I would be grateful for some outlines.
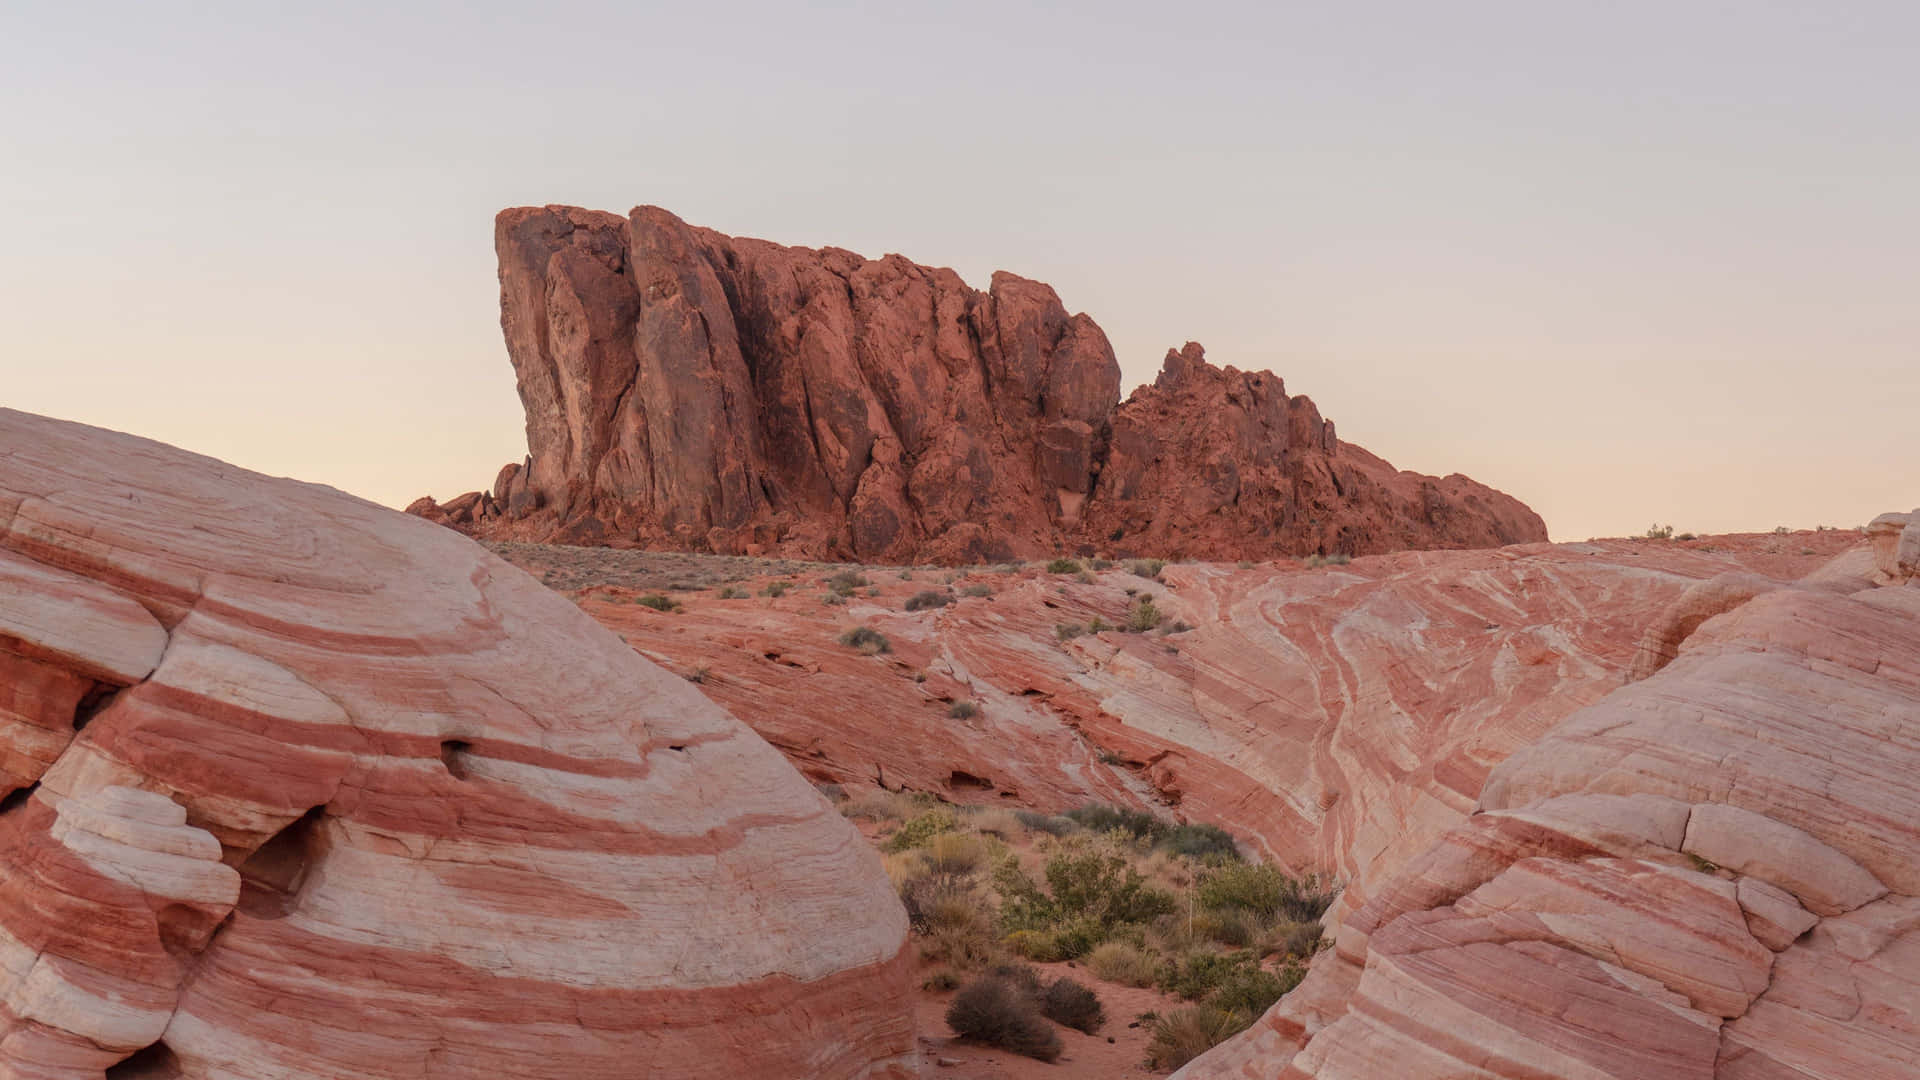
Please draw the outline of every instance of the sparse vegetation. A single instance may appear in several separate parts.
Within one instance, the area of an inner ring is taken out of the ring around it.
[[[978,714],[978,707],[971,701],[962,700],[953,702],[949,707],[947,715],[951,719],[969,719]]]
[[[1348,565],[1351,561],[1351,556],[1343,553],[1336,553],[1331,555],[1314,554],[1305,559],[1303,565],[1310,570],[1330,565]]]
[[[1042,1013],[1036,997],[1013,979],[991,974],[977,979],[961,989],[948,1008],[946,1019],[950,1028],[963,1039],[997,1047],[1038,1060],[1050,1062],[1058,1058],[1062,1050],[1060,1039]]]
[[[705,683],[710,673],[710,667],[704,665],[697,665],[683,675],[687,681],[697,684]]]
[[[1091,634],[1098,634],[1111,629],[1111,626],[1098,616],[1096,615],[1089,620],[1086,627],[1086,631]]]
[[[1077,623],[1062,623],[1055,626],[1056,639],[1063,642],[1085,634],[1088,628],[1084,625]]]
[[[1094,558],[1089,561],[1089,567],[1094,571],[1105,571],[1112,568],[1113,564],[1110,560],[1103,558]]]
[[[769,583],[762,591],[762,595],[771,598],[780,598],[789,590],[790,584],[783,581],[775,581]]]
[[[1129,631],[1137,633],[1151,630],[1158,626],[1164,617],[1150,596],[1144,596],[1137,599],[1129,610],[1124,627]]]
[[[870,582],[864,575],[854,570],[847,570],[836,573],[823,582],[830,591],[841,596],[849,596],[858,588],[868,586]]]
[[[1153,1020],[1153,1035],[1147,1051],[1147,1063],[1157,1069],[1171,1069],[1180,1067],[1214,1046],[1250,1026],[1253,1017],[1207,1006],[1194,1006],[1181,1009]]]
[[[1644,535],[1648,539],[1662,540],[1671,539],[1675,533],[1672,525],[1662,525],[1657,523],[1649,526]]]
[[[854,648],[865,655],[873,655],[892,651],[890,641],[883,633],[871,627],[862,626],[849,629],[841,634],[838,639],[841,645]]]
[[[829,606],[845,605],[846,601],[846,596],[833,592],[829,592],[822,595],[822,603]]]
[[[1082,571],[1082,566],[1077,560],[1066,558],[1055,558],[1046,564],[1046,572],[1052,574],[1075,574]]]
[[[1140,577],[1152,580],[1157,580],[1167,561],[1160,559],[1136,559],[1127,562],[1127,568],[1130,573]]]
[[[937,590],[924,590],[915,594],[907,600],[904,606],[906,611],[917,611],[925,609],[945,607],[952,602],[952,596],[948,592]]]
[[[746,589],[729,585],[720,588],[716,594],[718,599],[725,600],[746,598],[750,595]]]
[[[985,583],[972,583],[965,586],[961,591],[964,596],[972,598],[981,598],[993,595],[993,589]]]
[[[1100,945],[1089,954],[1086,961],[1088,968],[1100,979],[1134,987],[1149,987],[1157,984],[1161,965],[1157,957],[1143,949],[1122,941],[1109,941]]]
[[[634,599],[632,603],[661,612],[673,612],[679,610],[681,606],[679,602],[662,594],[655,593],[641,596]]]

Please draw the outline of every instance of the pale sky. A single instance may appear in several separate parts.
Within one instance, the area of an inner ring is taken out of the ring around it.
[[[1532,504],[1558,539],[1638,533],[1654,520],[1695,532],[1852,524],[1920,501],[1920,5],[1908,3],[1397,3],[537,4],[12,3],[0,8],[1,404],[148,435],[265,472],[321,481],[391,505],[478,488],[526,451],[521,412],[500,334],[490,219],[503,206],[563,202],[619,212],[649,202],[725,232],[952,266],[977,287],[1001,267],[1049,283],[1111,336],[1128,387],[1152,377],[1167,347],[1198,339],[1214,362],[1275,371],[1356,441],[1406,469],[1470,474]]]

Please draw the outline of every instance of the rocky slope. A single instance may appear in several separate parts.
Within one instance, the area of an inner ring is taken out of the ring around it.
[[[1920,515],[1886,515],[1873,523],[1874,559],[1849,558],[1790,587],[1757,589],[1696,624],[1663,666],[1574,715],[1493,770],[1478,797],[1478,812],[1405,866],[1340,928],[1337,949],[1251,1032],[1190,1065],[1181,1078],[1364,1078],[1392,1073],[1467,1080],[1528,1077],[1890,1080],[1911,1076],[1920,1051],[1920,657]]]
[[[571,593],[587,612],[743,718],[814,780],[932,791],[951,799],[1059,809],[1091,799],[1163,805],[1192,820],[1225,823],[1263,854],[1300,869],[1329,869],[1348,884],[1341,911],[1365,901],[1377,883],[1471,813],[1488,771],[1578,708],[1595,703],[1726,598],[1794,581],[1863,542],[1853,531],[1625,541],[1398,554],[1309,570],[1296,563],[1167,565],[1153,581],[1118,566],[1079,578],[1028,569],[947,574],[870,568],[844,605],[827,605],[822,580],[842,567],[765,566],[723,559],[741,599],[721,599],[716,588],[678,593],[682,610],[665,614],[631,601],[694,574],[683,564],[650,577],[619,573],[618,567],[692,557],[504,544],[506,556]],[[1131,591],[1154,599],[1173,633],[1095,632],[1060,641],[1057,627],[1125,623]],[[837,642],[843,629],[868,625],[888,636],[892,651],[869,657]],[[954,598],[947,606],[908,612],[907,600],[928,589]],[[797,583],[782,597],[755,595],[777,580]],[[973,717],[950,717],[956,701],[976,704]]]
[[[527,416],[528,460],[503,468],[490,491],[414,503],[411,512],[491,538],[825,558],[962,563],[1073,550],[1234,559],[1289,554],[1479,547],[1546,539],[1542,521],[1518,501],[1466,478],[1408,474],[1339,439],[1305,396],[1290,397],[1276,376],[1208,365],[1197,344],[1169,354],[1157,382],[1119,403],[1119,368],[1103,332],[1087,315],[1070,315],[1049,286],[1000,272],[982,293],[953,274],[893,255],[870,261],[846,250],[792,248],[691,227],[661,208],[639,207],[626,217],[566,207],[508,209],[496,219],[503,329]]]
[[[267,478],[129,436],[0,411],[0,808],[0,1074],[37,1080],[172,1077],[224,1080],[459,1077],[577,1080],[651,1074],[693,1077],[905,1075],[914,1049],[903,914],[874,853],[773,750],[682,680],[662,672],[540,585],[455,534],[325,488]]]

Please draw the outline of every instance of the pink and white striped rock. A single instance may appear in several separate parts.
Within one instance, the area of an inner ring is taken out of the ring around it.
[[[452,532],[315,485],[270,479],[141,439],[0,410],[0,783],[9,791],[0,825],[0,1075],[46,1080],[95,1080],[139,1076],[250,1080],[416,1077],[565,1078],[903,1075],[913,1051],[902,912],[871,849],[771,748],[681,680],[657,669],[562,599]]]
[[[1717,617],[1699,622],[1663,668],[1569,717],[1491,771],[1473,818],[1412,859],[1352,914],[1303,986],[1248,1032],[1190,1064],[1178,1077],[1344,1080],[1400,1074],[1447,1080],[1710,1078],[1714,1080],[1893,1080],[1911,1076],[1920,1055],[1920,683],[1920,594],[1887,538],[1909,530],[1904,515],[1892,533],[1877,522],[1878,567],[1857,563],[1809,577],[1803,587],[1763,590]]]

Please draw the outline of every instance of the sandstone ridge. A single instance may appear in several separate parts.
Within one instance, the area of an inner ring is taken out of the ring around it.
[[[982,293],[951,272],[891,255],[873,261],[842,249],[801,249],[694,228],[659,207],[639,207],[626,216],[555,206],[506,210],[496,220],[503,330],[526,414],[529,458],[502,468],[491,490],[414,502],[409,511],[487,538],[817,558],[962,563],[1072,551],[1222,559],[1492,546],[1546,539],[1542,520],[1517,500],[1459,475],[1437,478],[1405,472],[1338,438],[1307,397],[1288,395],[1279,377],[1212,366],[1197,343],[1170,352],[1156,382],[1119,401],[1119,367],[1103,331],[1085,314],[1069,314],[1051,287],[1001,271]]]
[[[456,534],[324,487],[268,478],[129,436],[0,409],[0,794],[0,1075],[30,1080],[489,1077],[517,1080],[770,1076],[898,1077],[910,1074],[914,1049],[901,908],[873,851],[772,749],[681,679],[665,673],[536,582]]]

